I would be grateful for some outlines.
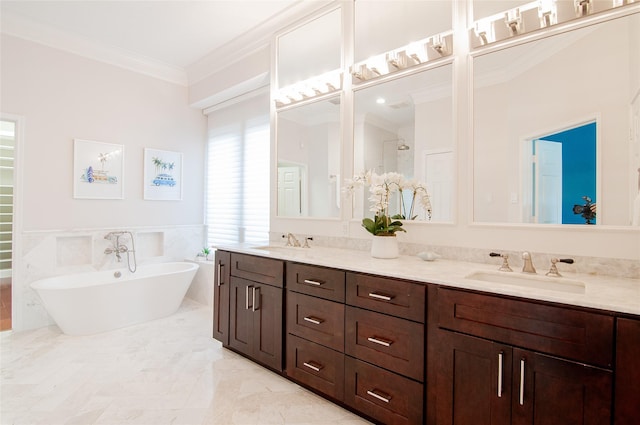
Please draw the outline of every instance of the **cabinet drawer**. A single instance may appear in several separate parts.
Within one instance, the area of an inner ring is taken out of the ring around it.
[[[287,361],[286,372],[289,377],[299,382],[317,390],[335,399],[342,401],[344,396],[344,354],[292,335],[287,335]]]
[[[399,280],[354,273],[347,273],[346,280],[346,298],[348,304],[424,323],[425,319],[426,286]]]
[[[287,291],[287,332],[288,332],[339,351],[344,351],[344,304],[342,304],[289,291]]]
[[[284,265],[282,261],[273,259],[236,253],[231,253],[231,275],[257,282],[280,287],[283,287]]]
[[[610,316],[567,308],[509,299],[442,288],[438,288],[438,326],[445,328],[541,352],[559,356],[608,368],[612,367],[614,318]]]
[[[286,280],[288,289],[299,292],[339,302],[345,302],[345,272],[340,270],[294,263],[287,263]]]
[[[345,328],[345,353],[422,382],[424,378],[424,342],[425,332],[424,325],[406,320],[349,306],[347,306]]]
[[[389,424],[421,424],[423,419],[423,385],[409,379],[345,355],[345,403],[382,423]]]

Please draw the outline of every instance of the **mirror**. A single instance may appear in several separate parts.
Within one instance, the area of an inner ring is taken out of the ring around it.
[[[287,217],[339,217],[340,206],[341,128],[340,120],[341,109],[339,96],[293,107],[277,112],[277,162],[278,216]]]
[[[405,1],[357,0],[355,4],[355,43],[354,62],[358,62],[366,60],[371,57],[400,47],[436,34],[451,30],[452,26],[452,3],[448,1]]]
[[[277,86],[282,88],[340,68],[342,63],[342,45],[341,41],[342,29],[340,9],[335,9],[310,21],[299,27],[279,37],[277,43],[278,50],[277,55]]]
[[[453,220],[454,181],[455,170],[452,105],[452,65],[448,64],[357,90],[354,95],[354,169],[356,173],[372,170],[378,174],[396,172],[409,179],[415,179],[425,183],[431,199],[432,211],[431,221],[446,222]],[[354,217],[359,218],[369,215],[368,194],[354,198]],[[406,211],[410,210],[411,199],[398,199],[390,205],[390,214],[402,214],[401,201],[405,202]],[[417,220],[428,220],[428,214],[417,206],[413,206]]]
[[[473,203],[474,221],[490,223],[518,223],[630,225],[640,211],[634,211],[634,201],[638,196],[638,169],[640,165],[640,138],[638,134],[640,101],[640,13],[631,15],[478,56],[473,59],[474,198]],[[640,208],[640,200],[636,200],[636,208]]]

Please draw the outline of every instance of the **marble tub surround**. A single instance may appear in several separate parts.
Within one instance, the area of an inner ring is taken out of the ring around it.
[[[632,279],[640,279],[640,259],[634,260],[581,256],[564,253],[542,253],[532,252],[534,264],[546,273],[550,264],[551,258],[573,258],[576,262],[567,269],[567,265],[563,265],[563,270],[584,274],[607,276]],[[468,262],[492,264],[496,264],[496,259],[489,256],[489,252],[499,252],[509,255],[509,262],[514,270],[522,268],[522,251],[511,251],[493,247],[484,249],[463,247],[440,246],[412,243],[399,241],[400,255],[416,255],[421,252],[430,251],[438,254],[444,259]],[[323,247],[362,251],[369,251],[371,246],[370,238],[362,239],[339,237],[332,237],[305,235],[313,238],[311,247]],[[270,236],[271,240],[264,245],[285,245],[279,233]]]
[[[503,283],[488,282],[469,279],[465,277],[478,271],[496,272],[501,263],[501,259],[492,258],[492,264],[452,260],[443,258],[428,262],[422,260],[415,255],[403,255],[395,259],[375,259],[366,251],[316,246],[309,249],[288,247],[278,244],[268,248],[259,248],[261,245],[242,245],[217,247],[221,249],[255,255],[264,256],[316,265],[436,284],[506,295],[625,313],[640,315],[640,280],[575,272],[580,268],[580,258],[573,265],[561,263],[558,267],[564,278],[584,283],[584,293],[567,292],[558,290],[559,286],[548,289],[533,288]],[[539,276],[544,276],[550,266],[534,255],[534,260]],[[521,270],[522,264],[515,261],[512,265],[514,275],[522,275]]]
[[[177,313],[164,319],[92,336],[72,337],[64,335],[54,326],[29,331],[1,333],[0,424],[72,424],[85,425],[118,424],[163,425],[310,424],[364,425],[368,422],[223,347],[211,337],[211,308],[186,299]]]
[[[136,258],[138,265],[175,261],[181,261],[200,250],[206,229],[201,225],[186,226],[113,228],[82,229],[63,231],[35,231],[25,232],[21,234],[22,249],[14,264],[13,294],[14,321],[13,325],[15,330],[31,329],[54,324],[42,306],[39,298],[29,285],[36,280],[54,276],[126,267],[126,254],[122,256],[122,261],[118,263],[115,256],[105,254],[104,250],[112,244],[103,238],[107,233],[113,231],[131,231],[135,238]]]
[[[206,260],[201,257],[196,257],[196,259],[185,259],[185,261],[198,263],[199,267],[198,270],[187,292],[186,297],[191,299],[204,305],[213,306],[213,290],[214,264],[213,260]]]

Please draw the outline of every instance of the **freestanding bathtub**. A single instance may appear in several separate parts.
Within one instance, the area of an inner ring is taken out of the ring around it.
[[[172,262],[140,266],[135,273],[128,272],[127,268],[66,275],[43,279],[34,282],[30,285],[38,294],[46,310],[63,332],[69,335],[87,335],[115,329],[172,315],[179,307],[199,266],[195,263],[185,262]]]

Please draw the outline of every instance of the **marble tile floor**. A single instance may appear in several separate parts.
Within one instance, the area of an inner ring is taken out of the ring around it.
[[[0,424],[87,425],[115,424],[172,425],[213,424],[300,424],[316,425],[323,424],[357,425],[370,423],[344,409],[222,347],[220,343],[211,338],[211,308],[186,299],[177,313],[167,318],[96,335],[75,337],[65,335],[55,326],[21,332],[0,332]]]

